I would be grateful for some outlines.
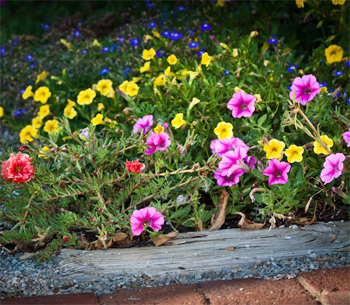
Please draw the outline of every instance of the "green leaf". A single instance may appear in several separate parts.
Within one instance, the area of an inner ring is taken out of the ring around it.
[[[322,21],[319,21],[316,28],[318,28],[322,26],[324,20],[320,20]]]
[[[259,118],[258,123],[259,126],[262,126],[264,122],[265,122],[267,118],[267,114],[264,114],[263,116]]]

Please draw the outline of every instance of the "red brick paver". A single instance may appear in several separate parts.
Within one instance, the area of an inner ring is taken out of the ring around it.
[[[59,305],[99,305],[98,299],[96,298],[95,294],[90,292],[90,293],[65,294],[44,296],[30,297],[10,299],[0,299],[0,305]]]
[[[318,270],[312,271],[314,272],[302,273],[298,278],[299,282],[318,300],[325,305],[350,305],[350,267],[341,267],[343,268],[338,268]]]
[[[236,279],[238,280],[220,281],[200,283],[199,285],[211,305],[225,305],[229,304],[242,305],[252,304],[263,305],[313,305],[318,305],[317,301],[294,279],[285,279],[276,281],[256,279]]]
[[[187,285],[177,284],[179,285],[174,285],[139,289],[120,291],[110,294],[102,294],[99,299],[101,305],[172,305],[206,305],[208,304],[200,290],[198,285]]]

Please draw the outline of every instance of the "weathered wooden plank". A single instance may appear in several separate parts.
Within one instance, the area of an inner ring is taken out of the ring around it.
[[[125,248],[89,251],[64,249],[59,257],[55,261],[64,272],[64,276],[60,278],[61,280],[69,278],[82,280],[124,273],[145,273],[153,275],[176,274],[184,272],[180,268],[185,268],[187,272],[210,271],[225,268],[232,268],[242,265],[274,258],[295,258],[307,255],[311,252],[318,253],[340,250],[350,246],[350,228],[349,223],[334,222],[336,223],[329,225],[318,224],[297,229],[277,228],[270,231],[266,229],[254,231],[249,230],[231,229],[208,232],[194,232],[181,234],[171,241],[169,246],[136,248]],[[330,243],[333,235],[337,235],[336,242]],[[226,247],[235,247],[235,251],[227,251]]]

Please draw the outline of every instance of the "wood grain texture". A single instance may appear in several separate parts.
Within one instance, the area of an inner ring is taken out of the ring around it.
[[[275,228],[268,233],[268,229],[256,230],[224,229],[226,230],[195,232],[180,234],[163,246],[158,247],[126,248],[89,251],[65,249],[53,260],[63,270],[63,275],[59,275],[59,280],[75,279],[84,280],[98,278],[102,276],[116,275],[123,272],[130,273],[146,273],[154,276],[167,274],[181,274],[185,268],[186,273],[218,270],[224,268],[234,268],[238,266],[266,260],[273,258],[295,258],[308,255],[310,250],[317,254],[349,248],[350,244],[350,226],[348,222],[335,222],[329,225],[317,224],[297,229]],[[337,234],[337,240],[331,244],[332,236]],[[227,251],[226,247],[235,247],[235,251]]]

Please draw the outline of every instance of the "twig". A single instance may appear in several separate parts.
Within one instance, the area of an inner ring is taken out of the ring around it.
[[[22,221],[21,223],[22,227],[25,223],[28,213],[31,203],[34,197],[35,192],[33,192],[33,193],[29,200],[28,206],[25,213]]]

